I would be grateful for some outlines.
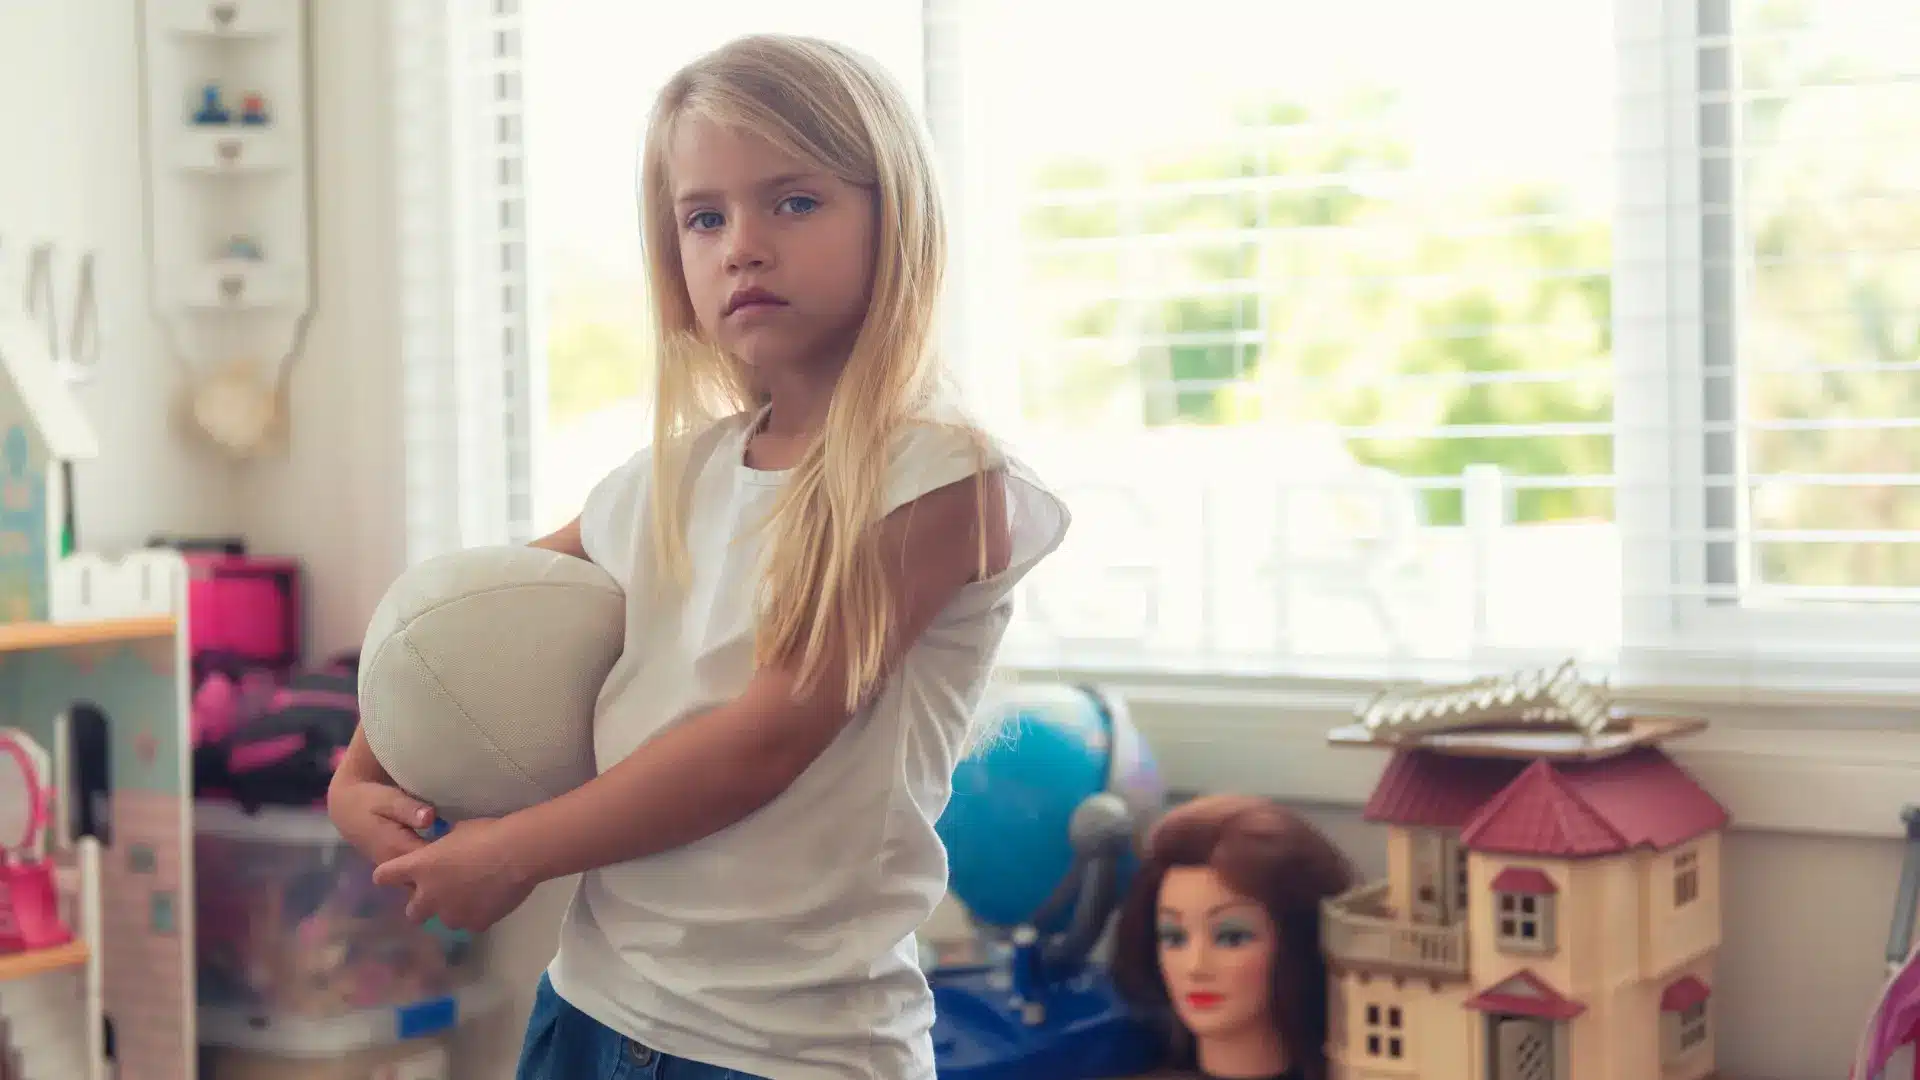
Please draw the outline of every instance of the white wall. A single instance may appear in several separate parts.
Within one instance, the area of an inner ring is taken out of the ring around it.
[[[309,579],[308,631],[315,656],[358,644],[370,610],[404,564],[402,434],[397,337],[396,263],[391,241],[394,220],[385,0],[329,0],[312,5],[316,231],[316,307],[304,354],[293,371],[289,402],[289,451],[285,458],[250,464],[237,478],[238,503],[249,539],[261,551],[297,555],[304,561]]]
[[[102,342],[97,376],[79,389],[84,405],[98,428],[102,454],[76,468],[78,528],[82,545],[99,550],[141,544],[151,533],[230,532],[239,524],[230,467],[175,433],[171,409],[182,374],[149,316],[135,0],[6,0],[0,3],[0,259],[0,306],[19,303],[23,255],[33,243],[56,243],[57,298],[64,322],[73,304],[75,260],[84,249],[96,250]]]

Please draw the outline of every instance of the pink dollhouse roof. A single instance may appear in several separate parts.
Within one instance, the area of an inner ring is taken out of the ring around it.
[[[1704,982],[1695,976],[1686,975],[1667,986],[1662,995],[1660,1003],[1662,1012],[1681,1012],[1705,1002],[1710,996],[1710,990]]]
[[[1491,883],[1492,890],[1498,893],[1539,896],[1548,896],[1557,893],[1557,887],[1546,873],[1536,868],[1529,867],[1509,866],[1497,873]]]
[[[1471,850],[1509,854],[1574,858],[1597,856],[1628,850],[1634,845],[1608,820],[1575,793],[1555,769],[1544,761],[1536,761],[1484,806],[1462,830],[1461,844]]]
[[[1566,1021],[1585,1012],[1585,1006],[1560,994],[1531,970],[1521,970],[1482,993],[1468,1000],[1466,1006],[1480,1011]]]
[[[1525,766],[1525,762],[1504,758],[1452,756],[1424,749],[1408,749],[1394,753],[1362,813],[1366,820],[1409,827],[1458,829],[1465,825],[1482,806],[1516,777]]]
[[[1367,820],[1413,827],[1460,828],[1462,843],[1472,850],[1553,858],[1572,858],[1612,854],[1638,847],[1665,849],[1726,826],[1728,813],[1679,766],[1657,748],[1643,747],[1607,759],[1558,762],[1448,756],[1424,749],[1396,752],[1364,810]]]

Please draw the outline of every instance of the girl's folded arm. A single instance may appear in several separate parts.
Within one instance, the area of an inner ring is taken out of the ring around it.
[[[546,549],[565,554],[584,560],[590,559],[584,548],[581,533],[581,520],[579,516],[552,533],[531,541],[529,546]]]
[[[803,692],[794,672],[780,666],[761,668],[741,695],[690,719],[642,745],[627,758],[572,792],[501,819],[507,850],[524,863],[515,869],[536,880],[546,880],[647,856],[694,842],[740,821],[774,800],[828,747],[853,714],[845,702],[845,664],[830,646],[818,675]],[[986,573],[1003,570],[1011,556],[1003,476],[993,473],[940,487],[893,511],[878,526],[894,614],[887,655],[890,669],[965,585]]]

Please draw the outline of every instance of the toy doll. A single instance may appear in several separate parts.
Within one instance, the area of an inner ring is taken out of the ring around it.
[[[1147,836],[1143,861],[1117,922],[1112,972],[1120,990],[1140,1009],[1158,1016],[1171,1030],[1174,1063],[1219,1080],[1327,1080],[1328,977],[1320,943],[1321,901],[1350,889],[1355,875],[1346,858],[1318,831],[1280,804],[1261,797],[1223,795],[1198,798],[1170,810]]]

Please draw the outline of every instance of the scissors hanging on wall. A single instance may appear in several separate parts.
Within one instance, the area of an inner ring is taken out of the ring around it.
[[[54,246],[51,242],[34,245],[27,257],[23,304],[27,318],[44,327],[48,353],[66,376],[75,381],[90,377],[97,364],[99,353],[99,327],[95,277],[95,254],[91,251],[82,252],[77,264],[73,311],[63,339],[61,322],[55,289]]]

